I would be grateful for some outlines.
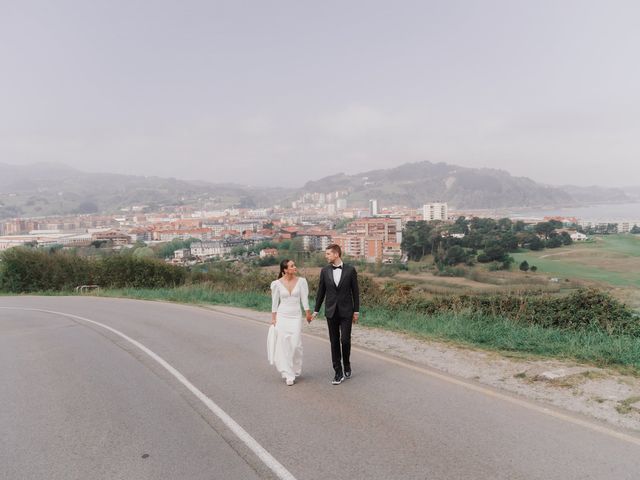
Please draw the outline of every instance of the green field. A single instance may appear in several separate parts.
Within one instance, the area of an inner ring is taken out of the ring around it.
[[[537,266],[539,272],[556,276],[562,279],[579,279],[593,281],[617,287],[625,287],[640,288],[640,237],[632,235],[611,235],[596,237],[593,242],[579,243],[556,249],[547,249],[537,252],[529,251],[512,254],[518,266],[524,259],[531,265]]]

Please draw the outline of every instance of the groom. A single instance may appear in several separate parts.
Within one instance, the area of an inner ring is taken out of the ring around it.
[[[350,354],[350,344],[352,323],[357,323],[359,316],[359,291],[357,273],[354,267],[343,263],[341,257],[341,246],[332,243],[325,251],[325,257],[330,264],[321,270],[315,307],[312,319],[316,318],[324,300],[326,300],[325,307],[325,313],[327,318],[333,366],[336,374],[331,384],[336,385],[351,377]]]

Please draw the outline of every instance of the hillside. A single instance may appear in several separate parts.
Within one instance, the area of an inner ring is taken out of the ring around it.
[[[0,163],[0,219],[18,216],[40,216],[75,213],[111,212],[133,205],[147,205],[153,208],[176,205],[196,203],[204,208],[219,209],[233,206],[252,207],[271,202],[272,197],[283,194],[279,189],[253,188],[236,185],[195,182],[167,178],[84,172],[58,164],[37,164],[19,166]]]
[[[369,198],[375,198],[385,204],[401,203],[410,206],[418,206],[428,202],[445,201],[457,208],[481,208],[524,207],[554,205],[567,205],[580,203],[562,188],[543,185],[524,177],[515,177],[504,171],[492,169],[471,169],[443,163],[426,162],[405,164],[393,169],[374,170],[355,175],[340,174],[305,184],[304,191],[324,191],[349,190],[352,203],[364,204]]]
[[[492,169],[475,169],[425,161],[405,164],[395,168],[374,170],[352,175],[340,174],[309,182],[301,189],[270,188],[252,187],[234,184],[217,184],[200,181],[189,181],[167,178],[85,172],[58,164],[36,164],[21,166],[0,163],[0,218],[42,216],[75,213],[112,212],[134,205],[146,205],[151,209],[190,204],[198,208],[215,210],[230,207],[267,207],[277,203],[285,205],[303,193],[347,191],[349,206],[366,206],[369,199],[375,198],[383,205],[404,205],[415,207],[434,201],[445,201],[455,208],[486,208],[562,206],[632,202],[639,191],[630,187],[626,190],[600,187],[550,186],[541,184],[524,177],[514,177],[505,171]]]

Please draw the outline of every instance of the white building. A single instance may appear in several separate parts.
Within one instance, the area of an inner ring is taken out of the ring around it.
[[[340,198],[336,200],[336,209],[339,211],[345,210],[347,207],[347,199],[343,198]]]
[[[183,259],[187,258],[190,254],[190,249],[179,249],[174,251],[174,258],[179,259]]]
[[[192,256],[203,259],[205,258],[220,257],[231,253],[231,247],[225,245],[223,241],[210,241],[206,242],[195,242],[191,244],[190,249]]]
[[[635,226],[639,226],[640,225],[640,221],[621,221],[623,222],[618,222],[618,226],[617,229],[618,233],[629,233]]]
[[[369,200],[369,214],[372,218],[378,215],[378,203],[376,199],[373,199]]]
[[[570,238],[574,241],[583,241],[587,240],[588,236],[584,234],[579,232],[573,232],[570,234]]]
[[[448,208],[447,203],[431,203],[423,205],[423,219],[426,221],[440,220],[445,221],[448,219]]]

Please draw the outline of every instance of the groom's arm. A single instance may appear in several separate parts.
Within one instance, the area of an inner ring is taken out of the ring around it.
[[[320,274],[318,290],[316,296],[316,301],[314,309],[314,315],[319,313],[321,307],[324,300],[325,295],[326,291],[326,287],[324,281],[323,270],[321,270]]]
[[[357,276],[357,272],[354,267],[351,278],[351,291],[353,303],[354,310],[354,314],[359,314],[360,305],[359,286]]]

